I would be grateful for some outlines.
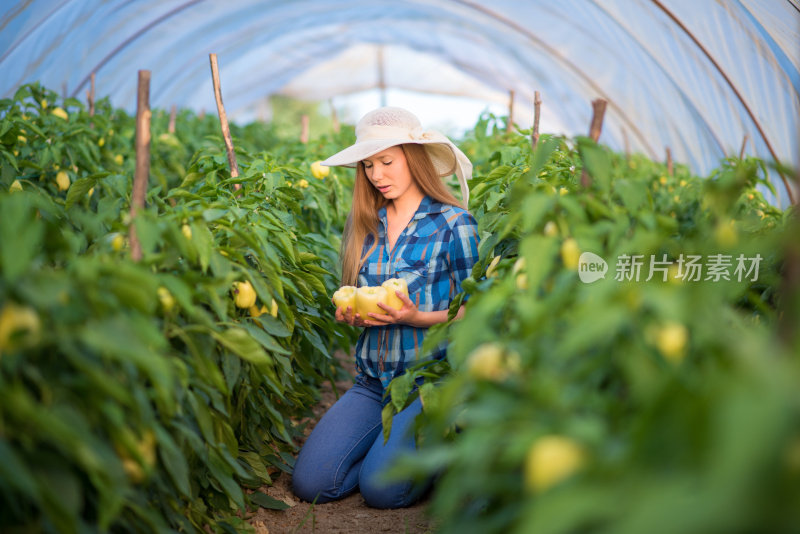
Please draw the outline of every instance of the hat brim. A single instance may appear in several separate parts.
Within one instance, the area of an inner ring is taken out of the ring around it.
[[[446,177],[455,173],[458,179],[461,190],[463,203],[467,206],[469,199],[469,189],[466,181],[472,177],[472,164],[465,154],[448,139],[442,135],[435,132],[427,135],[436,135],[438,139],[373,139],[358,141],[353,145],[337,153],[323,161],[321,165],[330,166],[336,166],[355,167],[358,162],[391,147],[410,143],[424,145],[440,177]]]
[[[331,156],[320,164],[327,166],[334,166],[355,167],[358,162],[394,146],[405,144],[420,144],[425,146],[440,177],[448,176],[456,172],[457,158],[448,144],[439,141],[413,140],[386,140],[378,139],[359,142]]]

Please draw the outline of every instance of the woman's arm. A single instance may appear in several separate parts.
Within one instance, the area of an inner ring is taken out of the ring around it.
[[[419,310],[409,297],[399,291],[395,291],[396,295],[403,301],[403,307],[399,309],[395,309],[380,303],[377,305],[386,311],[386,314],[380,314],[370,313],[368,318],[364,318],[361,322],[363,326],[380,326],[390,324],[405,324],[411,326],[422,328],[428,328],[437,324],[447,322],[449,310],[432,311],[428,312]],[[457,313],[456,318],[459,319],[463,316],[463,305]]]
[[[427,312],[418,311],[416,317],[405,323],[411,326],[424,328],[428,328],[437,324],[447,322],[449,310],[439,310],[441,311]],[[456,320],[461,319],[464,313],[464,306],[462,305],[459,309],[456,315]]]

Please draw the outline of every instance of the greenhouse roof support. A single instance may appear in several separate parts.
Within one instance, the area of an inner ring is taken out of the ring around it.
[[[601,141],[615,149],[638,151],[660,160],[668,147],[676,162],[686,163],[697,173],[706,174],[725,157],[737,155],[746,136],[751,154],[795,168],[800,167],[800,46],[800,3],[796,0],[566,0],[562,1],[466,0],[293,0],[159,0],[32,0],[5,3],[0,9],[0,96],[9,97],[20,85],[34,81],[80,99],[95,72],[98,96],[109,95],[113,104],[131,110],[135,107],[136,70],[152,70],[152,106],[212,110],[214,103],[207,63],[208,53],[218,53],[231,116],[271,94],[282,93],[299,98],[324,100],[378,86],[373,47],[383,48],[385,86],[467,96],[498,102],[515,93],[514,117],[522,127],[531,123],[534,91],[542,94],[541,130],[570,136],[586,134],[593,98],[603,98],[610,103]],[[787,202],[786,188],[776,185],[781,205]]]

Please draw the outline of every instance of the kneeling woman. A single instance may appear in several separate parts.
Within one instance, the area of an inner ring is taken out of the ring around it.
[[[324,166],[356,166],[352,208],[345,226],[342,247],[342,285],[378,286],[391,277],[407,280],[409,296],[396,292],[404,304],[399,310],[380,305],[384,312],[363,317],[350,308],[336,310],[336,320],[364,328],[356,345],[357,376],[354,385],[323,415],[299,453],[293,473],[293,490],[301,499],[323,503],[344,497],[359,489],[369,507],[396,508],[408,506],[420,497],[427,485],[407,481],[384,482],[380,475],[398,456],[414,450],[413,421],[422,409],[419,399],[394,417],[389,441],[384,443],[381,416],[384,392],[390,381],[418,360],[427,328],[446,321],[451,300],[461,291],[461,282],[469,276],[478,256],[477,223],[465,208],[469,196],[466,181],[471,177],[472,164],[448,138],[437,132],[423,131],[417,117],[402,108],[383,107],[366,114],[356,126],[356,143],[326,160]],[[461,186],[463,205],[451,194],[442,179],[456,173]],[[441,346],[425,359],[444,358],[446,346]]]

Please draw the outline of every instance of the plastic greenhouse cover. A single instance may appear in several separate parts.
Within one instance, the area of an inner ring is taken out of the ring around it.
[[[200,110],[215,109],[207,54],[218,54],[226,109],[233,116],[274,92],[322,100],[383,85],[440,94],[470,96],[490,102],[503,101],[514,90],[514,119],[523,127],[531,126],[533,91],[542,93],[542,130],[572,136],[587,133],[593,98],[609,101],[601,141],[615,149],[642,153],[662,161],[668,146],[675,160],[689,164],[695,172],[706,174],[726,156],[737,155],[747,136],[747,153],[796,167],[800,166],[798,122],[800,109],[800,0],[419,0],[240,0],[224,2],[217,0],[3,0],[0,11],[0,97],[10,97],[21,84],[38,81],[69,96],[84,98],[92,71],[97,75],[97,95],[111,97],[112,104],[134,110],[137,69],[152,70],[151,106],[166,108],[174,105]],[[786,205],[786,189],[776,173],[771,174],[781,205]]]

